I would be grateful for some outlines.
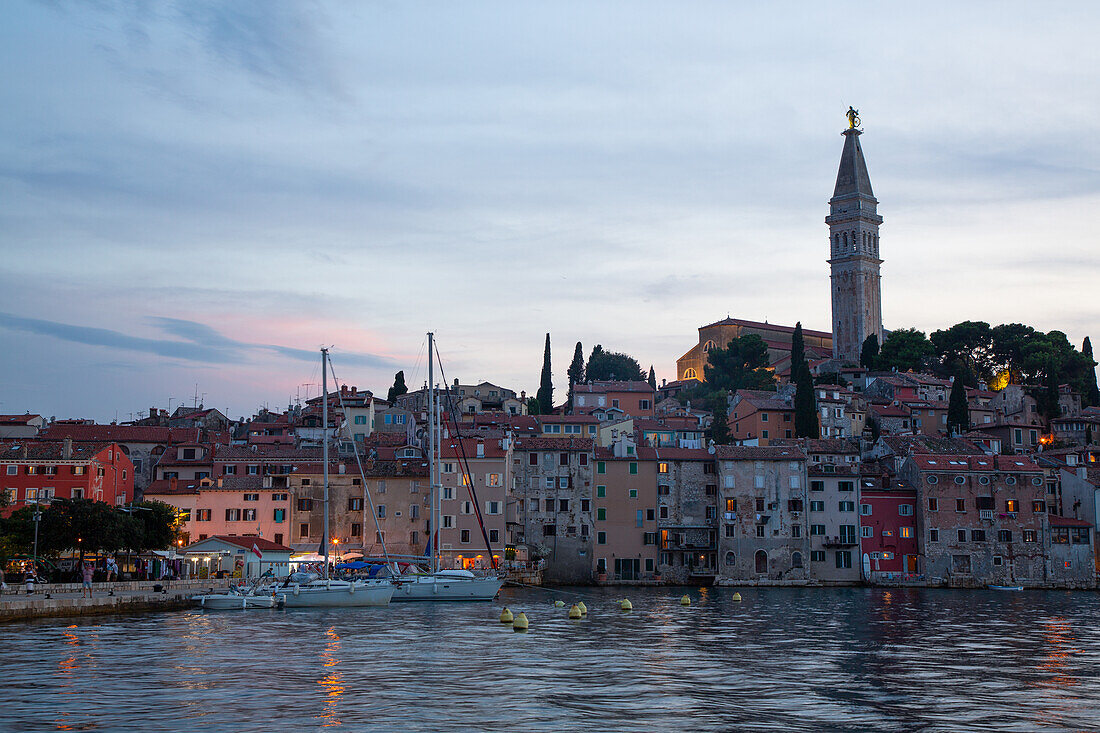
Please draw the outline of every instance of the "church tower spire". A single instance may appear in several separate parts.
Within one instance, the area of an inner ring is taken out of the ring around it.
[[[848,112],[849,126],[842,134],[845,139],[833,195],[829,202],[831,211],[824,221],[829,226],[832,310],[833,351],[835,359],[858,364],[863,341],[874,333],[882,343],[881,284],[879,250],[879,227],[884,220],[877,212],[878,200],[874,197],[865,159],[859,140],[860,134],[858,112],[850,107]]]

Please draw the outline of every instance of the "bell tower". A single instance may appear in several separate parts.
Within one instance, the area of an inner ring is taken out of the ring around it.
[[[830,212],[824,222],[829,226],[832,312],[833,352],[836,359],[858,364],[863,341],[871,334],[876,334],[880,343],[883,339],[881,307],[881,285],[879,249],[879,228],[884,219],[877,213],[878,202],[873,193],[866,164],[859,140],[860,135],[858,111],[850,107],[848,112],[849,126],[842,134],[845,138],[833,195],[829,202]]]

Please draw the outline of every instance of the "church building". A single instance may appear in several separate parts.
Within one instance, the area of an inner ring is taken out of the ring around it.
[[[833,347],[834,357],[841,362],[858,364],[863,341],[870,335],[876,335],[880,344],[883,340],[880,266],[883,262],[879,257],[879,227],[884,220],[877,212],[878,202],[873,193],[863,152],[859,140],[862,130],[858,129],[859,120],[857,111],[849,108],[849,128],[842,133],[845,140],[833,195],[830,201],[830,215],[824,219],[830,230],[830,251]]]

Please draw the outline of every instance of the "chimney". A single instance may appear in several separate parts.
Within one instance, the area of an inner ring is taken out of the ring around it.
[[[149,411],[149,415],[151,419],[155,419],[157,416],[157,408],[153,407],[151,407]]]
[[[220,477],[217,480],[217,487],[222,489],[223,485],[223,479],[224,478]]]
[[[62,454],[62,458],[65,460],[71,460],[72,456],[72,441],[71,437],[65,437],[63,441]]]

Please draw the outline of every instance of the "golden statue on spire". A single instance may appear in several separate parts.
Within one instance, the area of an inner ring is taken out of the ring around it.
[[[850,106],[848,111],[846,113],[849,123],[849,129],[855,129],[861,122],[859,116],[859,111]]]

